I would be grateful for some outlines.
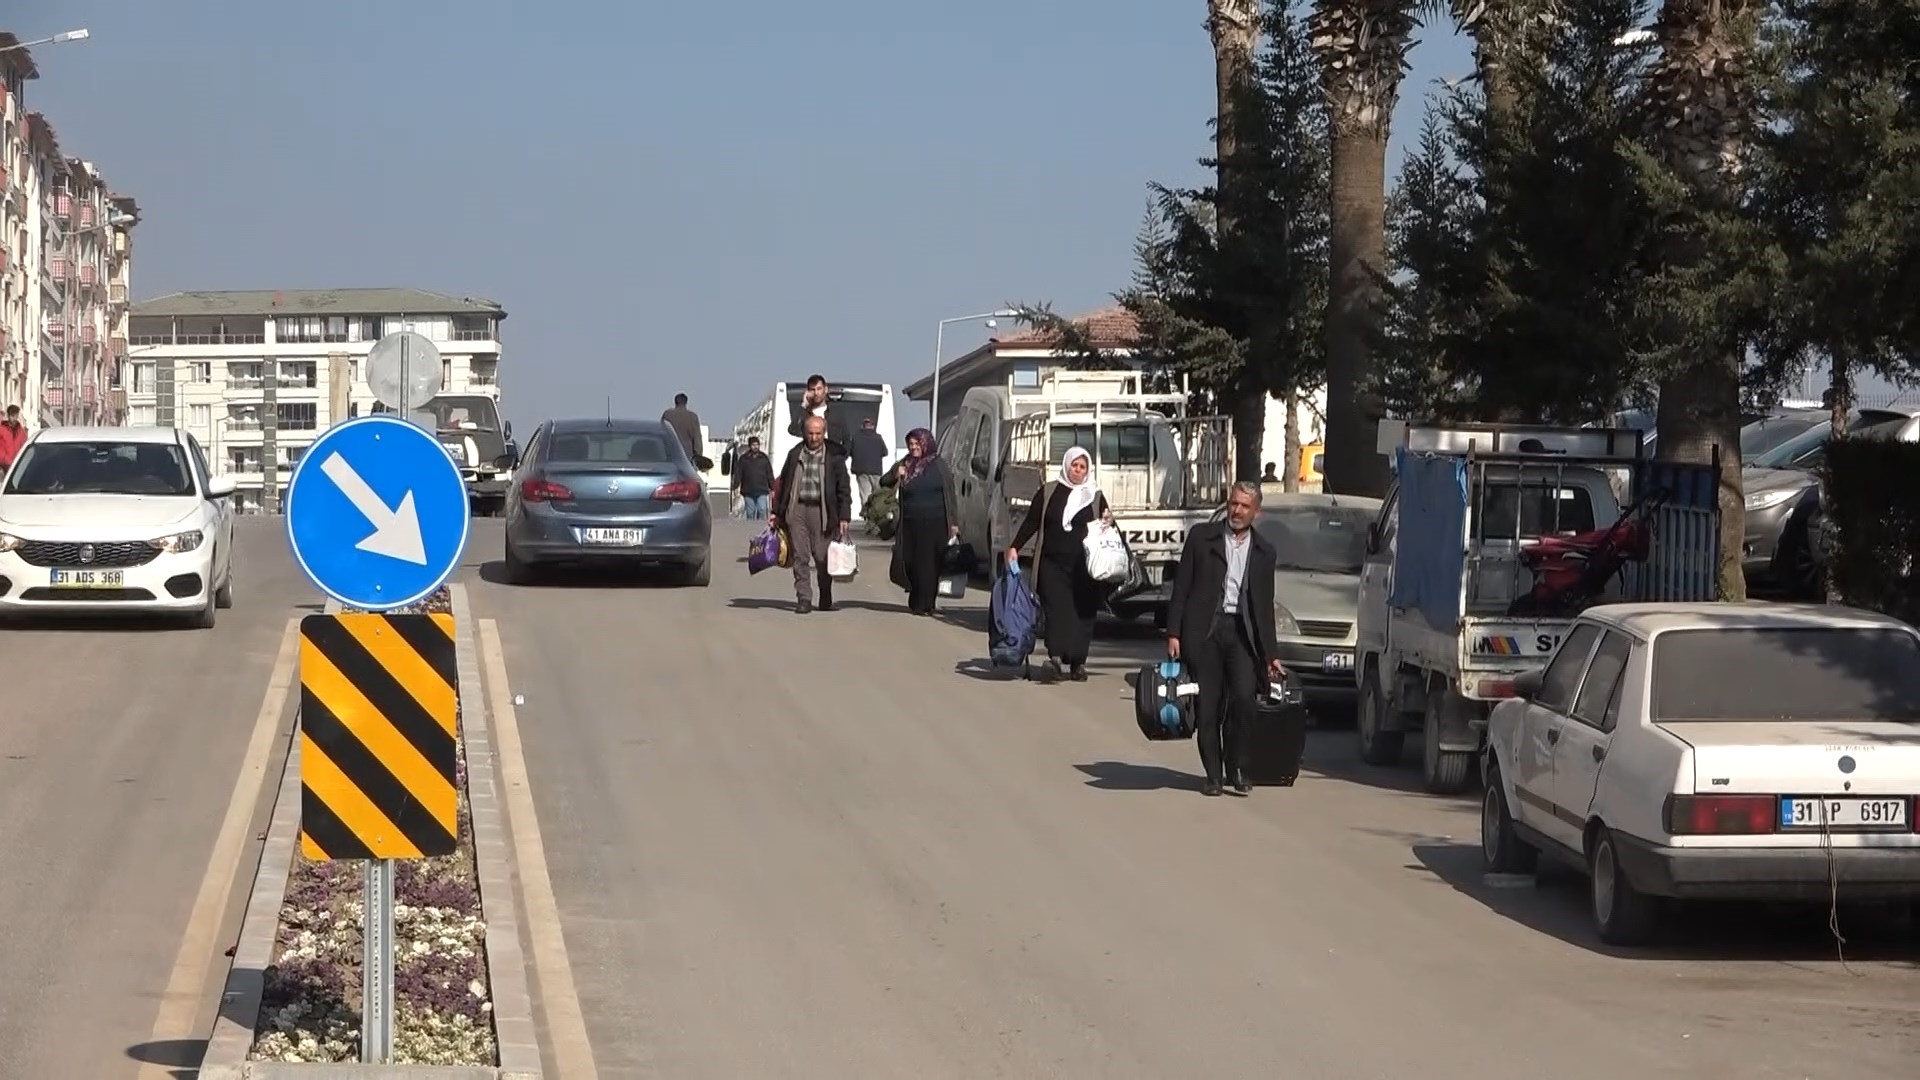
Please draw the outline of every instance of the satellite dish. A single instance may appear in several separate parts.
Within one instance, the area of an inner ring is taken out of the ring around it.
[[[438,348],[430,339],[415,331],[399,331],[385,336],[375,343],[368,356],[366,378],[370,390],[383,404],[402,413],[408,413],[424,405],[438,392],[442,379],[441,357]]]

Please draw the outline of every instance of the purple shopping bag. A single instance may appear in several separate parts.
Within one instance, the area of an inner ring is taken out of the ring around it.
[[[750,542],[747,563],[750,574],[756,574],[772,567],[788,565],[788,546],[785,531],[770,527]]]

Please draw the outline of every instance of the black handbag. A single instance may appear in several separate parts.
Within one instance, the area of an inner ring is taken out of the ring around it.
[[[1196,729],[1195,703],[1198,687],[1191,682],[1182,662],[1170,659],[1144,665],[1138,672],[1135,684],[1135,701],[1136,721],[1143,735],[1150,741],[1170,741],[1192,738]]]

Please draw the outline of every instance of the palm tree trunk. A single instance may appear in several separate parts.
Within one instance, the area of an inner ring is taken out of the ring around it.
[[[1702,214],[1734,208],[1741,188],[1740,168],[1745,142],[1759,111],[1750,73],[1762,3],[1757,0],[1665,0],[1654,30],[1662,53],[1649,77],[1647,88],[1655,145],[1664,166],[1688,187],[1695,209]],[[1737,340],[1693,340],[1676,325],[1667,343],[1688,359],[1661,381],[1657,421],[1659,457],[1675,461],[1707,462],[1717,449],[1720,462],[1720,589],[1723,600],[1744,600],[1744,500],[1740,461],[1740,378],[1744,343]],[[1699,267],[1710,254],[1700,229],[1682,231],[1666,255],[1669,267]]]
[[[1260,0],[1208,0],[1208,29],[1214,53],[1216,73],[1216,245],[1229,266],[1241,263],[1235,254],[1243,241],[1240,225],[1251,212],[1243,133],[1252,126],[1246,112],[1260,107],[1255,56],[1260,27]],[[1260,449],[1264,441],[1265,395],[1272,334],[1263,332],[1262,320],[1271,321],[1271,315],[1257,310],[1248,312],[1250,345],[1229,406],[1236,440],[1236,480],[1257,480],[1261,470]]]
[[[1383,413],[1375,383],[1375,356],[1382,300],[1380,282],[1385,266],[1385,160],[1391,119],[1414,26],[1415,0],[1317,0],[1310,26],[1312,45],[1320,56],[1331,112],[1329,285],[1326,330],[1328,408],[1326,416],[1325,491],[1378,496],[1384,493],[1389,479],[1388,460],[1375,451],[1377,423]]]

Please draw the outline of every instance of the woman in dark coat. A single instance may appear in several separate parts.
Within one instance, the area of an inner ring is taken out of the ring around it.
[[[1089,527],[1096,518],[1111,524],[1112,515],[1105,498],[1091,480],[1091,457],[1084,448],[1072,447],[1063,457],[1058,480],[1041,485],[1005,556],[1011,562],[1017,561],[1020,548],[1037,535],[1032,571],[1034,586],[1045,620],[1045,641],[1055,679],[1064,664],[1072,681],[1085,681],[1093,627],[1100,601],[1099,587],[1087,569],[1085,546]]]
[[[916,429],[907,435],[908,453],[880,479],[881,486],[897,488],[898,528],[895,540],[895,559],[904,566],[909,610],[917,615],[931,616],[935,609],[938,585],[948,545],[960,530],[955,488],[947,465],[937,457],[934,438],[927,429]]]

